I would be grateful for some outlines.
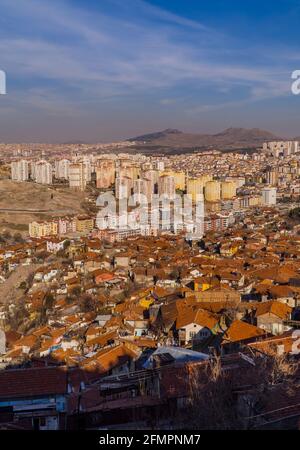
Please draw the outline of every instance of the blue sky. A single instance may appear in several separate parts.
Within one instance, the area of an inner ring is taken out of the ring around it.
[[[229,126],[258,127],[267,129],[284,136],[300,135],[300,96],[291,95],[291,72],[300,68],[300,40],[299,36],[300,0],[242,0],[171,0],[0,0],[0,68],[7,73],[7,96],[0,96],[0,141],[35,141],[60,142],[72,140],[105,141],[124,138],[169,127],[191,132],[217,132]]]

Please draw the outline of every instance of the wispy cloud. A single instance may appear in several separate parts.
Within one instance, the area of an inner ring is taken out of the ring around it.
[[[258,48],[249,49],[249,58],[244,58],[244,44],[234,38],[195,20],[187,19],[152,5],[145,0],[101,0],[95,9],[76,6],[69,0],[19,0],[15,2],[8,0],[0,0],[1,13],[0,22],[0,68],[7,71],[10,95],[1,106],[2,110],[39,109],[49,113],[70,115],[85,114],[86,108],[103,110],[110,100],[124,103],[148,96],[155,99],[157,105],[170,106],[178,102],[182,107],[182,111],[198,113],[281,96],[289,95],[290,81],[285,62],[293,60],[296,55],[286,53],[283,47],[280,55],[269,52],[264,64]]]

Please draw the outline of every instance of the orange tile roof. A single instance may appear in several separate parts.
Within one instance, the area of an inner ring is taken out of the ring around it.
[[[239,320],[234,320],[224,334],[222,344],[225,344],[229,342],[235,342],[242,341],[248,339],[265,335],[266,333],[265,331],[255,326]]]
[[[273,298],[279,298],[288,297],[292,297],[293,295],[293,289],[290,287],[286,285],[277,285],[275,286],[271,286],[270,289],[270,293],[271,293]]]
[[[97,344],[101,346],[103,346],[107,344],[109,340],[115,340],[118,336],[117,332],[116,331],[112,331],[104,334],[99,335],[94,338],[89,340],[87,343],[87,345],[93,345]]]
[[[293,336],[293,329],[281,335],[272,337],[268,337],[260,341],[250,343],[248,346],[254,349],[258,349],[258,350],[267,354],[275,355],[278,354],[278,346],[282,346],[285,353],[289,353],[293,350],[293,346],[297,344],[296,340]]]
[[[105,373],[114,368],[125,362],[129,359],[135,359],[138,355],[124,345],[118,345],[118,346],[107,349],[102,350],[95,355],[82,362],[81,365],[85,370],[90,371],[96,371],[101,373]]]
[[[26,346],[30,347],[30,348],[34,346],[37,341],[37,337],[32,334],[23,337],[14,343],[14,347],[21,347]]]
[[[177,320],[176,321],[176,325],[177,329],[181,328],[191,323],[194,323],[207,328],[211,329],[217,324],[219,320],[218,316],[208,311],[195,306],[188,306],[184,307],[179,307]]]
[[[37,336],[37,337],[42,335],[45,334],[49,334],[50,330],[51,329],[47,326],[43,326],[45,327],[41,327],[36,329],[31,333],[36,336]]]
[[[265,314],[273,314],[278,317],[282,319],[284,319],[288,318],[292,310],[292,308],[286,304],[276,301],[266,301],[268,302],[263,302],[258,304],[256,311],[256,317],[258,317]]]

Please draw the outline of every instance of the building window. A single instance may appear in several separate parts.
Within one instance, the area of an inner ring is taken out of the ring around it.
[[[45,417],[41,417],[39,420],[39,423],[40,427],[45,427],[46,425],[46,421]]]

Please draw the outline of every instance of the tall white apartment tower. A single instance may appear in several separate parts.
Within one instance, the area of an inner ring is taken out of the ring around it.
[[[202,194],[197,194],[196,198],[195,217],[195,226],[194,231],[197,238],[202,238],[204,233],[204,220],[205,212],[204,195]]]
[[[175,198],[176,191],[175,190],[175,180],[173,176],[165,175],[163,175],[159,177],[158,184],[158,191],[159,195],[165,195],[171,200]]]
[[[55,177],[59,179],[64,179],[68,180],[69,178],[69,169],[70,161],[67,159],[63,159],[55,161]]]
[[[52,184],[52,180],[53,176],[52,166],[49,162],[45,161],[41,161],[37,162],[35,166],[35,182],[41,184]]]
[[[133,188],[133,182],[131,178],[127,177],[117,177],[116,179],[115,186],[115,190],[116,198],[120,200],[121,199],[127,199],[130,197],[132,188]]]
[[[277,190],[275,187],[272,187],[268,188],[264,188],[262,191],[262,203],[267,206],[269,206],[276,205],[277,199]]]
[[[80,162],[81,163],[73,163],[69,165],[69,184],[72,189],[84,191],[86,187],[87,181],[86,177],[86,173],[84,164]]]
[[[27,160],[21,160],[19,161],[13,161],[11,165],[11,177],[13,181],[23,182],[24,181],[28,180],[29,176],[29,164]]]
[[[92,167],[91,162],[89,158],[84,158],[82,162],[83,162],[84,170],[84,176],[86,180],[86,182],[90,182],[91,181]]]

